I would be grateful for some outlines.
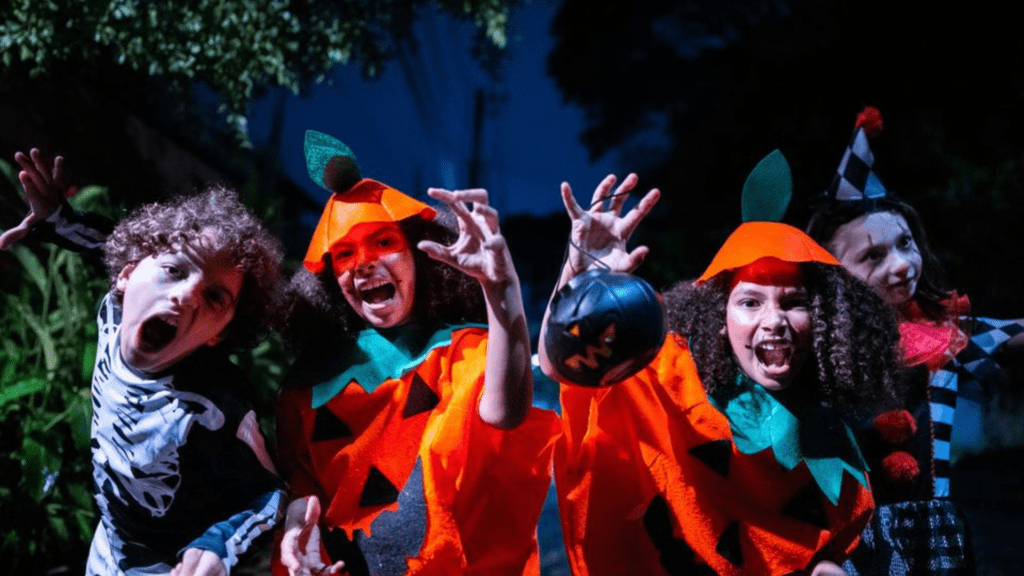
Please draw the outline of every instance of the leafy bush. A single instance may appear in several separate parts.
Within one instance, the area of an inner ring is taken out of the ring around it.
[[[0,502],[0,567],[2,572],[40,574],[49,568],[84,560],[97,519],[93,502],[89,445],[91,412],[90,383],[96,351],[95,307],[109,286],[98,261],[90,262],[78,254],[50,246],[34,251],[21,244],[10,250],[22,269],[17,291],[3,295],[0,340]],[[106,188],[86,187],[71,201],[76,208],[111,213],[105,202]],[[2,166],[4,174],[13,174],[9,166]],[[81,571],[82,566],[71,566],[72,571]]]

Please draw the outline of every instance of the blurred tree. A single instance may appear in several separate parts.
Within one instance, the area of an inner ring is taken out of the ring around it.
[[[367,75],[375,76],[409,33],[418,8],[432,3],[449,13],[477,23],[479,54],[489,54],[488,47],[504,48],[509,8],[517,0],[420,0],[409,2],[382,2],[375,0],[182,0],[159,2],[136,0],[10,0],[0,7],[0,48],[5,67],[24,62],[30,75],[50,72],[57,63],[115,63],[118,67],[168,82],[175,92],[183,95],[197,81],[210,86],[222,101],[221,111],[239,134],[245,135],[245,109],[256,88],[274,85],[284,86],[296,92],[309,83],[322,81],[335,64],[359,63]]]
[[[628,3],[597,0],[566,0],[555,22],[556,47],[549,58],[549,68],[567,101],[583,106],[588,124],[581,137],[595,158],[617,149],[627,170],[639,171],[645,186],[660,186],[666,195],[637,239],[653,246],[646,272],[662,283],[699,274],[727,233],[739,223],[739,195],[743,180],[759,159],[779,147],[793,166],[795,195],[787,220],[801,226],[806,220],[806,200],[826,188],[851,134],[855,117],[864,104],[880,107],[887,125],[874,145],[877,170],[884,182],[920,208],[955,286],[970,293],[983,313],[1024,315],[1024,304],[1018,297],[1024,263],[1022,251],[995,248],[1012,242],[1024,211],[1024,105],[1024,40],[1008,7],[989,2],[897,8],[881,0],[699,0]]]

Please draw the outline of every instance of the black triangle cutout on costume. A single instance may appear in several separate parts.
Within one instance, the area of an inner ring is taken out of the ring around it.
[[[708,442],[694,447],[689,450],[689,453],[723,477],[728,477],[729,469],[732,453],[732,444],[730,440],[725,439]]]
[[[740,567],[743,563],[742,551],[740,546],[739,523],[735,522],[726,527],[720,537],[715,549],[717,553],[735,566]]]
[[[311,440],[315,442],[334,440],[353,436],[351,429],[325,406],[322,406],[316,410],[315,420]]]
[[[676,538],[674,534],[671,512],[663,496],[659,494],[654,497],[648,506],[643,518],[643,525],[654,546],[658,551],[660,555],[659,559],[662,566],[670,576],[717,576],[713,569],[702,563],[698,564],[698,560],[694,552],[684,539]]]
[[[431,410],[439,404],[439,398],[437,395],[418,374],[414,374],[412,380],[405,407],[403,413],[403,418],[408,418]]]
[[[366,507],[388,505],[392,504],[398,500],[399,492],[395,486],[380,470],[375,467],[371,466],[359,502],[360,507]]]
[[[823,501],[823,496],[815,484],[809,484],[806,488],[793,497],[782,509],[782,514],[823,529],[827,528],[827,521]]]

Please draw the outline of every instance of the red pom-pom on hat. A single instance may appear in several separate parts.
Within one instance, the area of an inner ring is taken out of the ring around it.
[[[908,441],[917,431],[917,423],[913,416],[905,409],[899,409],[886,412],[878,415],[873,421],[874,427],[883,440],[891,444],[900,445]]]
[[[894,484],[908,484],[916,480],[920,473],[920,468],[918,463],[914,456],[907,452],[903,451],[895,451],[884,458],[882,462],[882,474],[885,479]]]
[[[855,128],[863,128],[868,138],[874,138],[883,130],[883,120],[880,111],[876,108],[867,106],[859,114],[856,121]]]

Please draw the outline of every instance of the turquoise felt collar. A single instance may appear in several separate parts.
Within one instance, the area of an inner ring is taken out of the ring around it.
[[[863,487],[868,488],[866,473],[868,468],[851,431],[836,415],[818,406],[793,403],[787,407],[761,386],[741,374],[737,379],[737,388],[724,399],[722,394],[712,394],[711,403],[727,417],[738,450],[745,454],[754,454],[770,447],[779,463],[787,470],[791,470],[803,461],[817,484],[833,505],[837,505],[841,491],[843,472],[847,470]]]
[[[451,344],[453,331],[470,327],[487,327],[481,324],[469,324],[441,327],[408,324],[398,327],[378,330],[371,328],[359,332],[356,342],[340,352],[340,365],[347,366],[339,375],[312,386],[312,408],[320,408],[343,390],[350,382],[355,381],[368,393],[372,393],[380,384],[389,379],[398,378],[422,362],[433,349]]]

